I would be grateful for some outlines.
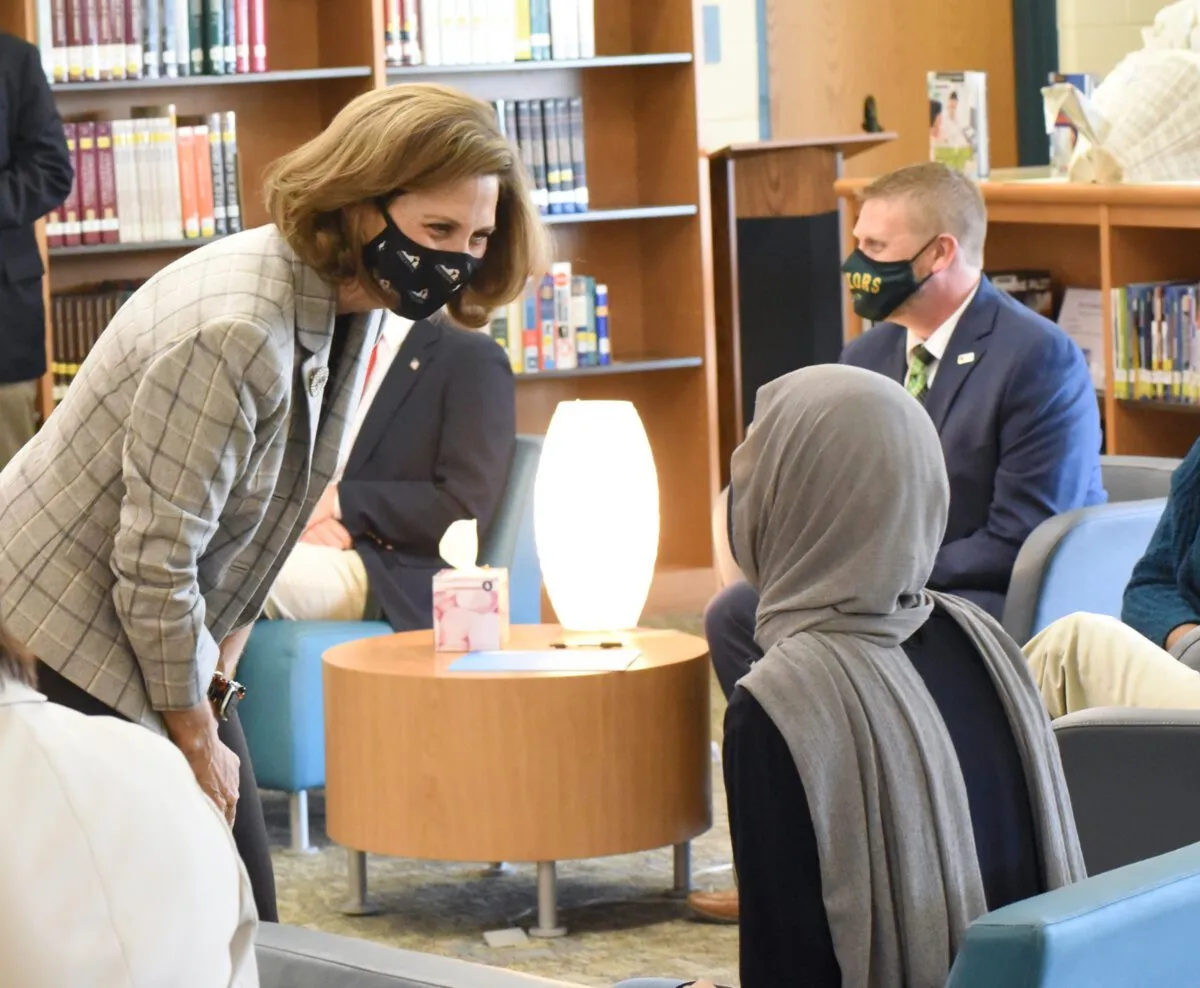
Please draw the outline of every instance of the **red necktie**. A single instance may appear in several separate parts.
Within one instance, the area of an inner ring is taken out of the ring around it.
[[[365,395],[371,380],[372,375],[376,362],[379,346],[382,341],[382,334],[377,340],[370,353],[369,357],[362,391],[360,395],[360,403]]]

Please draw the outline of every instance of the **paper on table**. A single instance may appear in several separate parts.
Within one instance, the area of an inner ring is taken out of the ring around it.
[[[454,570],[471,570],[475,568],[478,554],[478,536],[477,521],[472,519],[454,521],[447,529],[439,543],[439,554]]]
[[[570,648],[539,650],[495,650],[470,652],[449,664],[448,670],[454,672],[589,672],[624,671],[641,655],[640,650],[629,648]]]

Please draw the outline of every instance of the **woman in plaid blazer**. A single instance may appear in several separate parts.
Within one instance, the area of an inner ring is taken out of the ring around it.
[[[40,688],[52,699],[88,713],[120,716],[166,735],[185,753],[199,783],[230,821],[252,880],[261,918],[275,919],[274,886],[262,814],[240,725],[231,707],[238,690],[226,680],[281,565],[306,526],[331,478],[385,308],[414,320],[444,308],[465,327],[483,327],[491,310],[516,298],[543,256],[544,233],[513,146],[499,131],[492,107],[449,88],[413,84],[368,93],[347,104],[323,133],[275,163],[266,179],[266,201],[273,223],[224,238],[172,263],[146,282],[119,311],[85,361],[65,399],[40,432],[0,474],[0,619],[39,659]]]

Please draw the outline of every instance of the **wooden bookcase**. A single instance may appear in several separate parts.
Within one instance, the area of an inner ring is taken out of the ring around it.
[[[1106,389],[1101,399],[1107,454],[1183,457],[1200,434],[1200,407],[1143,400],[1117,400],[1114,396],[1113,379],[1111,290],[1134,282],[1189,278],[1200,281],[1200,186],[1091,185],[1019,180],[980,183],[990,216],[985,261],[988,269],[1035,268],[1052,272],[1058,302],[1065,287],[1100,288],[1102,293]],[[857,215],[857,191],[867,183],[862,178],[838,181],[835,189],[845,201],[847,244]],[[847,305],[847,340],[862,332],[861,322]]]
[[[543,433],[558,402],[575,398],[632,400],[645,423],[658,466],[662,512],[660,567],[693,571],[711,566],[710,514],[717,483],[716,386],[706,170],[699,148],[696,65],[697,23],[692,0],[609,0],[596,4],[596,59],[491,65],[389,68],[385,67],[383,0],[267,0],[268,74],[60,85],[54,88],[63,117],[98,110],[123,116],[130,106],[174,102],[182,115],[229,109],[237,112],[244,224],[249,227],[268,221],[259,192],[263,170],[275,157],[317,134],[349,99],[372,88],[414,80],[434,80],[461,88],[483,99],[583,96],[591,213],[549,217],[557,258],[610,285],[611,366],[518,376],[518,427],[523,433]],[[61,248],[48,253],[49,284],[56,290],[107,279],[146,277],[196,245],[192,243]],[[37,35],[34,0],[0,0],[0,27],[34,41]],[[581,504],[580,523],[606,507]],[[43,389],[44,411],[50,411],[50,380]]]

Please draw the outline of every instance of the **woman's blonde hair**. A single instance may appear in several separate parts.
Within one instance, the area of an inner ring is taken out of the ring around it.
[[[474,329],[486,325],[492,310],[518,298],[529,276],[543,271],[547,261],[547,234],[529,194],[529,184],[514,145],[501,134],[491,106],[453,88],[432,84],[403,84],[363,94],[346,105],[321,134],[274,162],[265,179],[266,206],[273,220],[299,258],[332,284],[354,279],[384,308],[393,302],[366,271],[361,255],[365,241],[353,207],[390,199],[400,191],[419,191],[492,174],[499,180],[496,226],[480,268],[469,284],[448,306],[455,321]]]

